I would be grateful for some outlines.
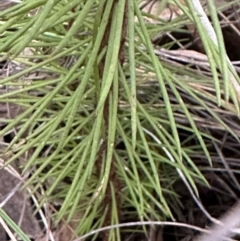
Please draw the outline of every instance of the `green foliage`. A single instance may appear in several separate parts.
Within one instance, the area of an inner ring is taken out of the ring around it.
[[[23,172],[35,168],[25,185],[33,187],[33,194],[44,184],[47,188],[39,203],[58,202],[62,206],[54,219],[58,221],[67,216],[69,221],[75,213],[82,213],[77,231],[78,235],[82,235],[95,228],[135,220],[164,220],[169,217],[174,219],[173,208],[177,212],[181,205],[173,184],[183,176],[196,195],[198,195],[196,183],[208,184],[191,157],[193,153],[206,156],[211,165],[211,157],[208,150],[208,145],[213,137],[204,132],[198,122],[201,112],[211,116],[216,123],[236,137],[234,132],[220,118],[218,106],[230,106],[232,113],[238,113],[237,93],[229,79],[229,72],[237,79],[236,75],[226,56],[220,28],[213,3],[210,9],[217,35],[217,44],[209,36],[190,0],[187,8],[176,1],[186,14],[170,22],[159,21],[157,25],[146,23],[137,1],[93,0],[44,0],[26,1],[0,13],[1,57],[15,63],[17,70],[8,76],[1,77],[0,84],[12,90],[0,96],[0,103],[18,104],[25,110],[15,118],[0,120],[7,124],[0,133],[0,137],[14,129],[18,130],[3,155],[7,165],[26,153],[31,153],[24,162]],[[159,59],[151,42],[151,37],[158,33],[177,30],[190,21],[196,23],[208,57],[211,68],[212,77],[207,77],[184,66],[177,69]],[[111,240],[120,240],[120,232],[117,228],[109,232]],[[180,133],[186,133],[186,139],[182,140]],[[189,140],[194,140],[191,146]]]

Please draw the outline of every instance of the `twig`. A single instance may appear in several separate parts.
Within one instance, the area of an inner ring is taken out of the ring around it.
[[[201,235],[202,236],[197,237],[195,241],[217,241],[224,240],[226,236],[227,237],[230,237],[234,235],[234,229],[238,228],[240,225],[240,218],[239,220],[240,212],[240,201],[238,201],[236,205],[229,211],[220,219],[220,224],[218,225],[216,224],[211,228],[210,233]]]

